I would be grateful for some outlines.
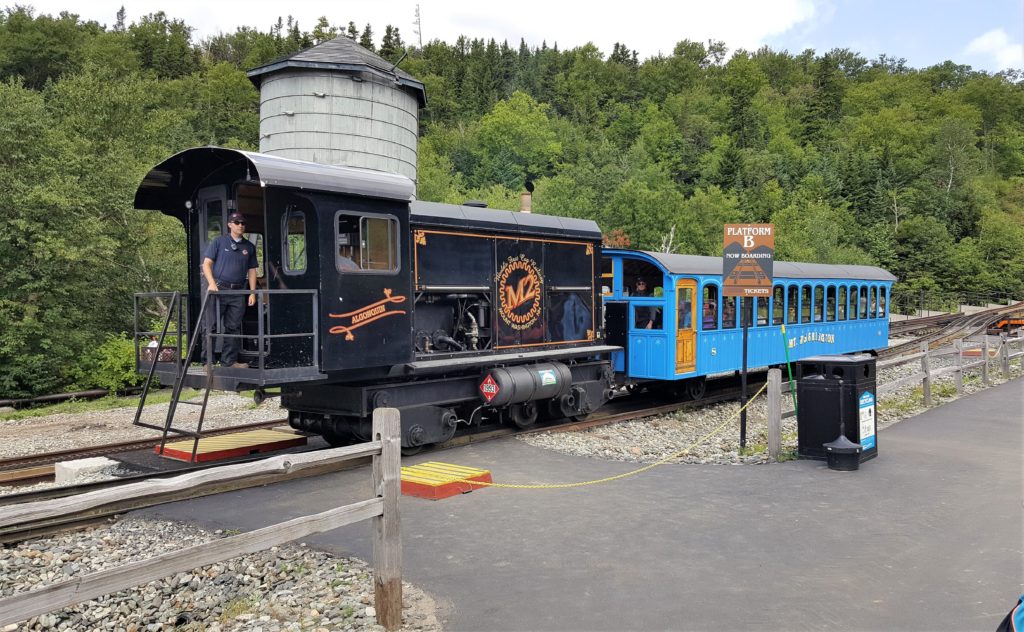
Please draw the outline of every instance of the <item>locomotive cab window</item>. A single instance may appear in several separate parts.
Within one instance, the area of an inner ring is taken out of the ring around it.
[[[878,288],[873,285],[870,289],[870,318],[878,318],[878,300],[877,296]]]
[[[858,290],[857,286],[850,286],[850,299],[849,316],[850,320],[854,320],[858,319]]]
[[[860,312],[859,319],[868,319],[868,286],[861,286],[860,291],[860,300],[859,302]]]
[[[887,290],[882,286],[879,290],[879,318],[885,318],[887,314],[886,309],[886,296]]]
[[[821,322],[823,319],[823,314],[824,294],[822,286],[815,286],[813,292],[814,292],[813,307],[813,322]]]
[[[305,215],[300,211],[290,209],[284,218],[284,267],[286,273],[297,274],[306,271],[306,228]]]
[[[336,266],[340,273],[389,273],[397,271],[399,266],[398,245],[398,222],[396,218],[385,216],[374,216],[339,213],[337,217],[336,248]]]
[[[826,320],[832,322],[836,320],[836,286],[828,286],[826,290]]]
[[[846,286],[840,286],[838,289],[837,318],[841,321],[846,320],[847,316],[847,290]]]

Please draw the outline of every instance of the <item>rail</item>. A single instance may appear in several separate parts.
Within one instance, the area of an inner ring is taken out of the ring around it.
[[[148,481],[56,500],[22,504],[0,509],[0,527],[47,519],[102,506],[114,500],[159,494],[168,489],[179,490],[197,488],[213,481],[225,481],[318,466],[327,461],[342,461],[371,456],[373,498],[233,536],[48,585],[30,592],[24,592],[0,599],[0,626],[6,626],[68,606],[147,583],[178,573],[260,551],[317,533],[324,532],[367,519],[373,519],[373,559],[375,579],[375,604],[378,623],[391,632],[401,625],[402,586],[401,581],[401,546],[398,509],[400,490],[400,415],[398,410],[379,408],[373,414],[373,442],[310,453],[287,455],[252,463],[226,466],[156,481]]]
[[[881,396],[911,385],[921,384],[923,405],[930,408],[933,404],[932,389],[934,379],[952,374],[958,396],[964,393],[964,374],[971,372],[980,372],[985,386],[991,385],[992,365],[996,362],[1006,380],[1011,377],[1011,362],[1018,361],[1024,372],[1024,338],[1010,339],[1005,333],[1000,335],[998,344],[993,345],[986,335],[982,341],[955,340],[951,346],[931,350],[927,342],[920,343],[920,351],[914,354],[880,361],[875,365],[877,371],[919,361],[921,370],[911,375],[881,384],[876,384],[876,397]],[[768,445],[770,458],[777,461],[781,454],[781,420],[797,415],[796,410],[782,411],[783,404],[792,392],[789,382],[782,382],[781,369],[770,369],[768,373]],[[937,368],[931,367],[931,358],[956,355],[956,362],[952,366]],[[965,362],[976,351],[980,359],[973,362]]]

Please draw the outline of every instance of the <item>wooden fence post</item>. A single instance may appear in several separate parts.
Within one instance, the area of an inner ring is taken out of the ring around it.
[[[986,333],[983,338],[983,342],[982,353],[983,357],[982,372],[983,382],[985,386],[990,386],[990,369],[989,364],[990,360],[989,355],[989,338]]]
[[[1010,378],[1010,371],[1009,348],[1006,332],[1000,332],[1000,350],[1001,366],[1004,379],[1009,380]]]
[[[401,541],[399,512],[401,431],[400,412],[393,408],[376,408],[373,413],[373,428],[374,438],[382,443],[381,455],[373,457],[373,469],[372,476],[374,491],[377,497],[383,499],[383,515],[373,518],[373,558],[375,582],[374,600],[377,622],[390,632],[399,629],[402,619]]]
[[[954,340],[954,347],[957,356],[956,360],[955,383],[957,394],[960,397],[963,393],[963,339]]]
[[[926,408],[932,407],[932,380],[930,368],[930,364],[929,347],[927,342],[920,343],[923,355],[921,359],[921,368],[923,375],[922,381],[923,397],[923,403]]]
[[[770,460],[778,461],[781,455],[781,369],[773,368],[768,370],[768,447]]]

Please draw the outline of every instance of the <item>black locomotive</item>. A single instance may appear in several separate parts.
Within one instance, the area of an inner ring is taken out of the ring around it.
[[[231,390],[279,388],[292,427],[321,434],[334,445],[369,437],[371,412],[379,406],[402,409],[402,445],[408,450],[450,439],[462,423],[509,422],[525,428],[543,417],[583,416],[610,399],[614,380],[609,354],[618,348],[603,344],[601,309],[601,232],[593,221],[415,201],[413,183],[405,177],[356,168],[323,165],[210,146],[184,151],[150,170],[136,193],[135,208],[157,210],[181,220],[187,234],[189,286],[177,318],[185,335],[167,339],[194,340],[191,353],[182,343],[176,353],[139,366],[169,382]],[[222,339],[200,269],[205,245],[223,231],[228,214],[242,213],[259,256],[259,301],[247,310],[242,329],[243,357],[250,367],[197,370],[197,363],[212,363]],[[160,337],[167,337],[175,317],[170,313]],[[137,341],[155,333],[137,325]]]

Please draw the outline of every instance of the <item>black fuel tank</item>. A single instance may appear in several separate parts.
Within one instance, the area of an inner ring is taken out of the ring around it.
[[[497,407],[518,403],[556,398],[566,394],[572,386],[572,375],[570,369],[564,364],[558,362],[519,366],[494,368],[490,369],[480,385],[481,396],[488,406]]]

